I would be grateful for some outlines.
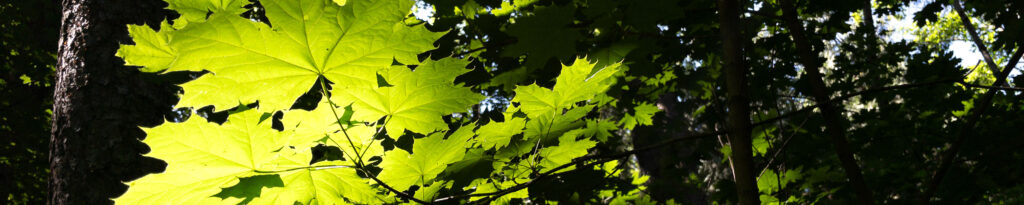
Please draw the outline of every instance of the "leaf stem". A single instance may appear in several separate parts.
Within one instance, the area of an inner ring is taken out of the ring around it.
[[[254,172],[259,173],[277,173],[286,172],[304,169],[324,170],[325,169],[347,168],[353,168],[355,167],[344,165],[321,165],[317,166],[309,166],[297,167],[280,170],[265,171],[261,170],[254,170]]]
[[[356,154],[357,160],[355,160],[357,166],[356,168],[367,176],[386,189],[396,194],[401,198],[413,201],[422,204],[430,204],[430,202],[424,201],[392,187],[376,177],[376,175],[366,170],[365,169],[359,149],[355,146],[347,132],[347,129],[342,124],[340,117],[337,112],[335,107],[335,103],[331,100],[326,87],[326,82],[322,76],[318,79],[321,85],[323,96],[326,98],[338,124],[353,150]],[[386,118],[385,123],[382,127],[385,126],[388,120]],[[380,134],[380,131],[374,135]],[[371,144],[373,141],[371,138]]]
[[[349,144],[355,153],[357,160],[355,160],[357,167],[363,167],[362,157],[360,153],[359,148],[356,147],[352,141],[351,137],[348,135],[347,130],[342,123],[340,118],[335,107],[337,106],[331,99],[331,98],[327,91],[326,82],[322,76],[317,79],[320,81],[321,89],[323,96],[328,102],[330,108],[339,127],[346,138]],[[329,135],[328,137],[329,140],[334,141]],[[339,144],[336,141],[335,144]]]

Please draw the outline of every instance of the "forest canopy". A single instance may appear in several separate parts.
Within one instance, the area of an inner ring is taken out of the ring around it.
[[[160,122],[128,122],[143,138],[108,142],[133,147],[126,152],[103,154],[160,160],[159,171],[103,162],[54,160],[52,153],[99,152],[54,146],[69,126],[59,105],[96,102],[58,100],[70,74],[56,39],[70,37],[56,4],[0,3],[2,23],[0,131],[8,142],[0,143],[0,194],[10,204],[40,204],[56,195],[51,168],[70,163],[88,165],[108,173],[137,173],[104,180],[125,185],[97,195],[104,203],[129,204],[393,204],[397,203],[600,204],[1016,204],[1024,200],[1024,135],[1017,123],[1024,119],[1024,78],[1019,62],[1024,52],[1024,2],[1009,0],[968,1],[948,0],[897,1],[893,0],[647,0],[152,0],[162,9],[157,21],[126,21],[108,29],[121,35],[101,56],[132,81],[163,85],[150,87],[99,86],[111,92],[174,93],[173,99],[156,99],[162,110],[142,114],[164,119]],[[44,25],[40,35],[26,35],[33,25]],[[63,2],[66,17],[80,11]],[[132,2],[110,8],[132,8]]]

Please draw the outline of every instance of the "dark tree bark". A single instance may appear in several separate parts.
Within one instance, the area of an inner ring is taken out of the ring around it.
[[[742,54],[740,30],[739,21],[739,6],[737,0],[718,0],[718,7],[723,53],[723,59],[726,81],[728,108],[728,127],[731,151],[731,159],[736,187],[739,198],[739,204],[750,205],[760,204],[753,159],[751,132],[751,118],[747,79],[748,69],[745,64]]]
[[[53,123],[50,147],[50,175],[48,204],[111,204],[111,199],[120,195],[128,188],[122,183],[162,169],[166,165],[158,160],[141,156],[149,149],[138,140],[145,136],[139,126],[153,126],[161,123],[175,101],[174,87],[164,83],[146,81],[135,68],[123,66],[123,61],[114,55],[120,43],[130,43],[127,33],[126,24],[141,24],[158,25],[168,12],[162,9],[167,5],[160,0],[64,0],[60,42],[59,46],[53,112]]]
[[[863,0],[862,6],[863,14],[863,19],[864,23],[863,25],[867,27],[867,29],[871,32],[870,37],[874,38],[875,36],[875,30],[876,32],[875,24],[873,16],[873,9],[872,1],[870,0]]]
[[[833,101],[830,97],[831,92],[823,80],[823,76],[819,70],[821,63],[812,48],[804,32],[803,24],[799,20],[797,11],[794,7],[792,0],[785,0],[780,3],[783,10],[783,16],[786,26],[790,33],[796,45],[800,62],[804,66],[806,73],[805,77],[808,81],[811,87],[811,96],[819,103],[828,103],[820,107],[825,122],[826,132],[830,137],[839,160],[856,195],[860,204],[870,205],[874,204],[872,192],[866,184],[863,177],[859,166],[854,158],[845,135],[846,129],[842,122],[841,110],[836,106],[828,102]]]

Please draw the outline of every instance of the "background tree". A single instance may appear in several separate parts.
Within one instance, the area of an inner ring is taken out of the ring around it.
[[[45,200],[46,182],[48,175],[47,146],[50,124],[50,109],[52,105],[53,72],[55,62],[56,40],[58,36],[60,6],[54,1],[29,2],[24,1],[0,2],[0,43],[0,88],[0,116],[0,161],[0,203],[11,204],[40,203]]]

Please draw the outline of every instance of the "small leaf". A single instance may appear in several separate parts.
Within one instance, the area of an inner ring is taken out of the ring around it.
[[[522,133],[526,125],[526,119],[522,118],[514,118],[510,115],[506,113],[506,121],[502,122],[492,122],[482,126],[476,131],[478,136],[478,141],[484,149],[492,149],[490,148],[500,149],[509,144],[509,142],[513,136]]]
[[[465,156],[466,148],[470,145],[469,141],[473,135],[471,128],[461,128],[453,133],[448,139],[444,139],[444,133],[435,133],[425,138],[417,139],[413,146],[413,154],[401,149],[395,149],[386,153],[383,160],[380,165],[382,170],[378,177],[386,183],[399,190],[406,190],[413,185],[421,185],[426,184],[432,180],[446,168],[448,164],[454,163],[460,160]]]
[[[520,103],[520,107],[524,113],[531,118],[535,118],[541,115],[548,114],[555,114],[559,113],[564,109],[568,109],[574,107],[577,102],[588,100],[608,89],[614,82],[613,75],[618,72],[619,63],[596,69],[594,69],[594,64],[588,62],[584,59],[577,59],[572,66],[563,66],[561,73],[556,79],[556,83],[553,89],[542,88],[534,84],[527,86],[520,86],[515,89],[516,95],[511,101]]]
[[[540,151],[540,156],[543,158],[540,164],[543,168],[540,171],[545,172],[562,165],[570,163],[574,159],[586,155],[589,149],[595,146],[598,143],[587,139],[577,140],[576,138],[582,134],[582,130],[573,130],[559,137],[559,144],[556,146],[544,148]],[[557,172],[563,172],[571,170],[573,168],[568,168]]]

